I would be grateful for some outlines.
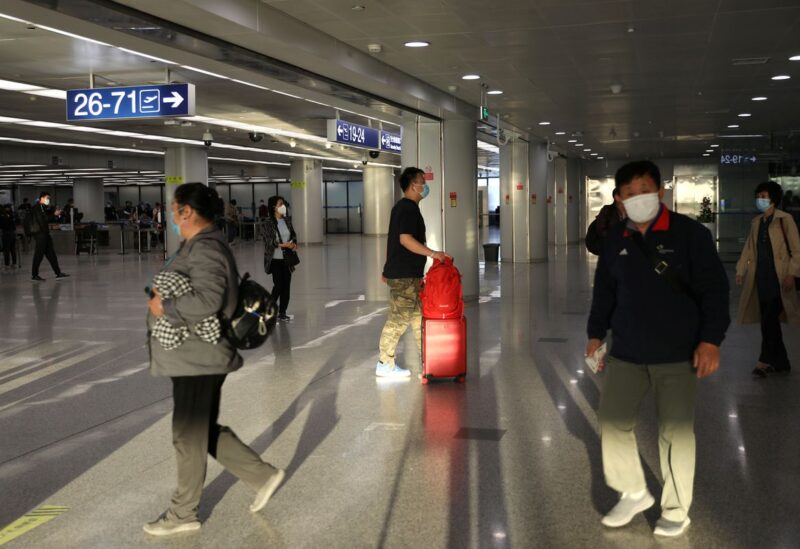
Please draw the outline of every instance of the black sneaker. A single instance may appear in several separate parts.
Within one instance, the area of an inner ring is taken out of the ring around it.
[[[32,281],[40,282],[44,282],[45,280],[45,279],[37,275],[36,276],[32,276]]]
[[[57,275],[56,276],[56,280],[61,280],[69,277],[71,275],[62,272]]]
[[[285,314],[283,314],[278,316],[278,320],[284,322],[290,322],[292,319],[292,317]]]

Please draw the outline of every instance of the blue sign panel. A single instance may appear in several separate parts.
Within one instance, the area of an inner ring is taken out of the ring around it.
[[[753,164],[757,163],[757,158],[754,154],[742,153],[737,154],[722,154],[720,157],[720,163],[723,165],[732,165]]]
[[[195,91],[194,84],[173,84],[89,89],[67,90],[67,121],[147,118],[178,116],[190,116],[195,114]]]
[[[382,150],[397,153],[402,153],[402,134],[389,132],[385,131],[381,131],[380,144]]]
[[[373,149],[379,149],[380,134],[379,130],[339,120],[328,120],[328,140],[338,143]]]

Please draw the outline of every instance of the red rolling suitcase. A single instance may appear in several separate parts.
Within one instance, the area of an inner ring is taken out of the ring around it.
[[[466,327],[466,317],[455,319],[430,319],[424,318],[422,322],[422,383],[427,384],[430,379],[439,378],[453,378],[462,384],[465,380],[467,365]]]

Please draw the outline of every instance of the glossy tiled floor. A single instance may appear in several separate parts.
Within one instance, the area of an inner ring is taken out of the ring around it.
[[[155,256],[113,255],[61,259],[72,278],[65,282],[50,281],[33,286],[25,273],[0,275],[0,528],[43,504],[66,506],[68,511],[8,543],[8,547],[52,548],[73,547],[364,547],[703,547],[797,547],[800,543],[800,405],[800,375],[756,381],[749,377],[759,339],[756,327],[733,327],[723,350],[723,370],[701,385],[698,416],[698,466],[692,527],[682,539],[659,543],[651,535],[657,508],[617,532],[602,528],[598,518],[616,499],[603,483],[595,412],[601,380],[581,368],[593,262],[577,246],[553,251],[549,264],[481,267],[481,301],[469,305],[469,377],[466,385],[376,381],[372,374],[385,305],[363,301],[362,239],[358,237],[331,237],[327,246],[306,249],[294,282],[291,325],[281,325],[266,347],[248,355],[246,367],[229,378],[224,388],[222,418],[270,461],[288,470],[288,479],[264,511],[254,516],[246,509],[253,494],[212,462],[201,508],[204,525],[201,533],[166,541],[147,539],[140,526],[166,508],[175,477],[169,424],[170,382],[150,377],[145,368],[143,286],[160,264]],[[646,401],[639,430],[640,446],[651,489],[660,494],[653,404]],[[260,251],[251,243],[236,248],[242,270],[259,271]],[[791,357],[800,357],[800,337],[787,329]]]

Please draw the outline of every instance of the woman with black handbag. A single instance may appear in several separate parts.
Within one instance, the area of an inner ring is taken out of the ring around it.
[[[264,257],[264,264],[265,272],[272,275],[274,286],[271,293],[278,300],[279,310],[278,320],[286,322],[292,319],[286,313],[290,297],[292,273],[299,262],[297,251],[297,237],[290,220],[287,216],[287,206],[284,198],[276,195],[269,198],[267,206],[268,212],[268,217],[263,225],[263,239],[265,244]]]

